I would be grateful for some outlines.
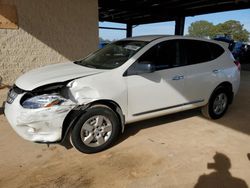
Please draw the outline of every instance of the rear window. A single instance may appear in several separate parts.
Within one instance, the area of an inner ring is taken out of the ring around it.
[[[184,47],[184,51],[186,52],[186,58],[187,64],[191,65],[192,64],[204,63],[205,62],[211,61],[217,58],[224,53],[224,49],[220,46],[218,44],[202,41],[195,40],[191,40],[185,39],[187,40],[182,40],[182,43]]]
[[[209,47],[211,51],[212,55],[212,59],[215,59],[222,55],[224,53],[224,49],[220,46],[218,44],[210,43],[209,42]]]
[[[183,40],[184,43],[184,47],[186,52],[186,56],[187,62],[189,65],[192,64],[196,64],[209,61],[212,59],[212,56],[208,43],[206,42],[195,40]]]

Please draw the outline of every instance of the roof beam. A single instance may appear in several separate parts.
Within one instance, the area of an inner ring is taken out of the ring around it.
[[[135,25],[142,24],[159,22],[168,21],[173,21],[180,16],[191,16],[203,14],[212,13],[231,10],[235,10],[247,8],[250,8],[250,0],[220,0],[222,1],[214,0],[192,0],[188,1],[184,0],[170,0],[166,1],[160,0],[136,0],[138,1],[130,0],[99,0],[99,21],[107,21],[116,22]]]

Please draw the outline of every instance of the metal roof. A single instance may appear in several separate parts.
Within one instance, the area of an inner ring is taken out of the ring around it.
[[[223,11],[236,10],[241,9],[250,8],[250,0],[99,0],[99,21],[106,21],[124,23],[134,25],[142,24],[176,20],[176,18],[186,16],[191,16],[203,14],[219,12]]]

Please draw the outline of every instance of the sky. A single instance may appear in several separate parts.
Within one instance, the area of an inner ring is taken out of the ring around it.
[[[231,11],[209,14],[202,15],[190,17],[186,17],[184,34],[188,34],[188,28],[192,22],[198,21],[201,20],[205,20],[213,23],[214,24],[222,23],[228,20],[236,20],[241,22],[241,24],[244,24],[244,28],[248,30],[250,33],[250,9],[245,9],[243,10]],[[143,35],[156,34],[174,34],[175,26],[175,22],[160,22],[162,23],[148,24],[140,25],[134,28],[133,31],[133,36]],[[126,31],[110,30],[103,29],[99,29],[99,36],[103,38],[104,39],[114,40],[121,39],[126,37]],[[99,22],[99,26],[109,27],[113,27],[126,28],[126,24],[122,24],[107,22]]]

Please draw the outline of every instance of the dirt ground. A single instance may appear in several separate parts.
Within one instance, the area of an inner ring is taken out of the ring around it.
[[[80,153],[73,149],[67,150],[61,146],[57,145],[48,146],[32,143],[21,139],[11,128],[3,115],[0,115],[0,186],[5,188],[9,187],[13,188],[18,187],[66,187],[137,187],[164,187],[176,188],[207,187],[211,188],[218,187],[227,187],[238,188],[250,186],[250,162],[247,156],[250,151],[250,72],[243,72],[240,91],[233,104],[229,109],[228,113],[222,119],[215,121],[204,119],[198,110],[193,110],[150,120],[127,125],[125,132],[115,146],[103,152],[96,154],[88,155]]]

